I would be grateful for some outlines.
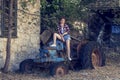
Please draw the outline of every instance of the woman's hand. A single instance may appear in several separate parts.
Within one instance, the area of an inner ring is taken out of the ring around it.
[[[67,32],[66,31],[63,35],[63,36],[69,33]]]
[[[63,35],[62,34],[60,35],[63,42],[65,41]]]

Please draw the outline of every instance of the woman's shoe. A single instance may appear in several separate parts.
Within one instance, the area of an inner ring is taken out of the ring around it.
[[[53,45],[49,45],[52,47],[56,47],[56,44],[51,44]]]
[[[71,61],[72,60],[71,57],[69,57],[67,58]]]

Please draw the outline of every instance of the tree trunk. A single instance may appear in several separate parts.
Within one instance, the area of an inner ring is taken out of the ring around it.
[[[4,73],[8,72],[10,62],[11,48],[11,31],[12,33],[11,29],[12,25],[13,21],[12,23],[13,13],[13,0],[10,0],[10,7],[9,20],[8,31],[8,35],[6,47],[6,58],[3,70],[3,72],[6,72]]]

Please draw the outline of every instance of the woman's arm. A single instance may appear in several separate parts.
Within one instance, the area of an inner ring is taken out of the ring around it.
[[[69,33],[67,32],[66,32],[62,34],[63,36]]]
[[[61,34],[60,29],[60,27],[58,25],[57,28],[58,34]]]
[[[69,33],[70,30],[68,25],[65,25],[66,32],[62,34],[64,35],[63,36]]]
[[[61,38],[64,42],[63,34],[61,34],[60,27],[61,26],[57,26],[58,33],[61,37]]]

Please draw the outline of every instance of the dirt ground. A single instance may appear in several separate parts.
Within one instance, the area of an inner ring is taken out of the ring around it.
[[[21,74],[17,72],[18,73],[12,72],[7,73],[9,74],[0,73],[0,80],[120,80],[120,61],[119,57],[120,59],[120,55],[115,56],[117,57],[108,57],[106,62],[106,66],[97,68],[97,69],[90,70],[86,70],[74,71],[70,70],[68,74],[63,77],[53,77],[49,75],[48,71],[36,71],[35,73],[29,74]]]

